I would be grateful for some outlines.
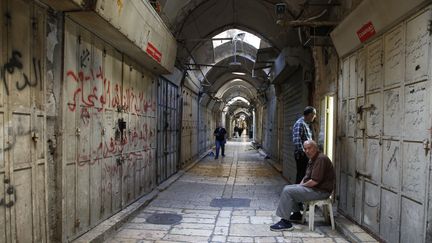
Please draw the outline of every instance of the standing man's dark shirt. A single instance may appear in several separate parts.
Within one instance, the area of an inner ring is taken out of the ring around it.
[[[310,126],[304,119],[304,117],[300,117],[296,122],[293,127],[293,142],[295,146],[295,151],[302,151],[302,153],[304,149],[303,147],[303,143],[308,140],[312,140],[313,138],[312,134],[312,130]]]
[[[227,132],[225,129],[226,128],[220,127],[218,128],[216,128],[214,132],[214,134],[216,138],[216,140],[220,141],[224,141],[225,140],[225,136]]]
[[[305,175],[306,170],[307,166],[309,160],[304,152],[303,143],[308,140],[312,140],[313,138],[312,129],[310,123],[315,119],[316,115],[316,111],[314,107],[307,106],[303,113],[303,117],[299,118],[296,122],[293,127],[293,135],[292,133],[293,144],[295,145],[294,156],[296,163],[296,167],[297,171],[296,176],[296,184],[302,180]]]
[[[215,159],[218,159],[219,154],[219,150],[221,149],[222,155],[223,158],[225,155],[225,151],[226,135],[227,131],[221,125],[217,127],[214,132],[216,149]]]

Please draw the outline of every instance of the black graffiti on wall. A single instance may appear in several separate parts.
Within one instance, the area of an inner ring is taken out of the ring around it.
[[[8,83],[6,80],[6,72],[10,74],[14,74],[16,70],[23,70],[23,65],[21,61],[22,55],[19,51],[14,50],[11,57],[5,65],[4,63],[2,70],[0,70],[1,75],[5,88],[6,94],[9,95],[9,88]],[[20,91],[24,90],[27,86],[34,87],[38,85],[38,83],[42,81],[42,74],[41,61],[34,58],[32,59],[33,65],[34,79],[31,81],[26,73],[22,72],[22,80],[16,82],[16,88]]]
[[[86,68],[90,60],[90,53],[88,49],[87,48],[83,50],[81,56],[80,54],[80,58],[81,68]]]

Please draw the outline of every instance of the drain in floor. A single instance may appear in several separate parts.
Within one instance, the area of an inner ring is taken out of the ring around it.
[[[250,199],[242,198],[221,198],[219,199],[213,199],[210,204],[211,207],[250,207]]]
[[[182,216],[177,214],[165,213],[155,213],[146,219],[146,222],[153,224],[167,225],[171,225],[179,223],[182,219]]]

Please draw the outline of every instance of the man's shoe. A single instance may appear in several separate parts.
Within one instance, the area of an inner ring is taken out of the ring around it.
[[[294,229],[292,224],[289,221],[282,219],[277,223],[275,224],[270,226],[270,230],[273,231],[290,231]]]
[[[302,220],[302,214],[299,212],[295,212],[290,216],[289,220],[295,222],[301,222]]]
[[[215,159],[218,159],[218,156],[216,156]]]

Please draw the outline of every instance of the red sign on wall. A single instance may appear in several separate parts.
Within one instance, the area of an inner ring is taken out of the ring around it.
[[[362,43],[369,39],[371,37],[376,34],[375,28],[374,27],[371,21],[369,21],[369,22],[362,26],[357,32],[358,37],[359,39]]]
[[[162,54],[154,45],[149,42],[148,41],[147,49],[146,47],[146,52],[158,62],[161,63]]]

